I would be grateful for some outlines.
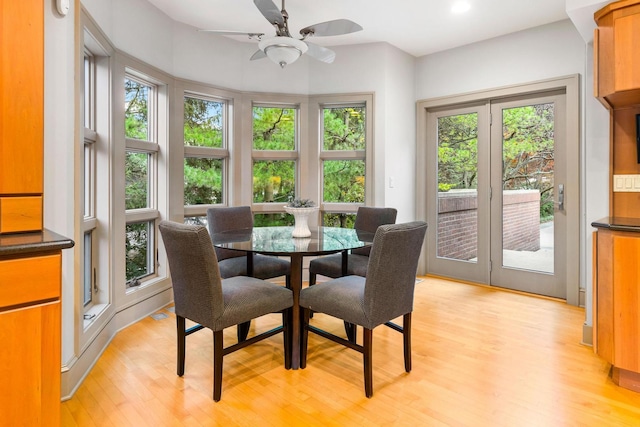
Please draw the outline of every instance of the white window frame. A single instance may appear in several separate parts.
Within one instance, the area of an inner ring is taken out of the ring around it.
[[[82,109],[79,118],[80,137],[76,158],[79,165],[76,169],[80,189],[79,218],[79,236],[76,240],[77,251],[80,260],[77,274],[79,287],[76,300],[79,319],[76,323],[76,333],[80,349],[83,350],[109,319],[114,310],[113,305],[113,290],[109,260],[112,247],[109,232],[111,225],[111,205],[109,173],[111,165],[110,156],[113,128],[111,107],[112,103],[111,82],[114,63],[114,50],[106,37],[92,19],[82,9],[81,20],[82,27],[79,54],[79,103]],[[86,276],[91,277],[91,299],[85,303],[84,281]],[[89,235],[89,249],[84,238]],[[85,57],[89,62],[85,69]]]
[[[319,202],[321,214],[330,213],[342,213],[355,214],[359,206],[372,205],[374,198],[374,162],[373,155],[374,151],[373,124],[374,115],[373,108],[373,94],[365,93],[361,94],[351,94],[316,96],[310,97],[311,110],[310,115],[317,120],[310,120],[310,133],[313,137],[317,167],[316,176],[317,199]],[[350,106],[365,107],[365,150],[359,150],[323,151],[323,108],[337,108]],[[365,199],[363,203],[335,203],[323,201],[323,164],[324,160],[365,160]]]
[[[161,248],[158,226],[159,221],[164,218],[171,219],[169,212],[169,191],[171,174],[169,168],[169,129],[173,127],[170,97],[173,83],[173,78],[142,62],[122,52],[117,52],[113,83],[114,133],[115,137],[112,172],[113,222],[112,241],[113,245],[112,256],[116,309],[121,310],[142,302],[170,288],[171,284],[169,279],[165,252]],[[149,140],[143,141],[125,138],[125,93],[124,84],[127,77],[155,88],[155,94],[151,103],[153,110],[148,112],[149,128]],[[152,225],[149,231],[148,251],[153,256],[148,259],[155,267],[153,273],[138,279],[139,285],[127,288],[126,279],[126,256],[123,250],[126,245],[126,225],[144,221],[149,221]],[[148,195],[149,201],[146,208],[126,210],[125,201],[125,172],[127,151],[143,152],[149,154],[150,158]]]
[[[233,134],[233,108],[234,98],[230,93],[206,87],[185,83],[183,87],[178,88],[176,98],[181,100],[180,106],[182,110],[176,113],[180,118],[180,125],[176,131],[176,136],[179,132],[183,149],[182,174],[184,178],[184,158],[205,158],[222,160],[222,201],[218,204],[184,205],[184,188],[181,186],[181,195],[185,218],[190,217],[205,217],[207,209],[214,206],[228,206],[229,194],[232,187],[229,182],[230,178],[230,144]],[[222,147],[218,148],[210,147],[188,146],[184,145],[184,97],[189,97],[223,104],[223,117],[222,121],[223,131]]]

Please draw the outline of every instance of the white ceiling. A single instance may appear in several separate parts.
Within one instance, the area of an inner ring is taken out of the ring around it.
[[[342,18],[350,19],[364,27],[363,31],[347,35],[315,38],[312,42],[324,46],[378,42],[386,42],[416,57],[533,27],[566,19],[565,0],[467,0],[472,8],[462,15],[451,14],[451,7],[456,0],[326,0],[319,1],[299,0],[285,0],[285,7],[289,15],[289,26],[292,35],[297,35],[300,29],[316,23]],[[147,0],[175,20],[202,29],[233,30],[248,32],[261,32],[269,36],[275,35],[273,28],[262,15],[251,0]],[[235,39],[255,43],[244,36],[231,36]],[[276,5],[281,9],[281,0],[273,0]],[[202,36],[215,37],[207,32]]]

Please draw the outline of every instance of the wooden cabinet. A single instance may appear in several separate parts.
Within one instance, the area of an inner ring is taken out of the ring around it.
[[[640,45],[640,0],[623,0],[609,4],[595,13],[594,18],[598,26],[594,35],[594,94],[608,108],[616,108],[640,104],[640,55],[637,50]]]
[[[73,241],[45,230],[41,232],[16,234],[0,236],[0,379],[0,424],[10,426],[60,426],[61,330],[61,249],[73,246]]]
[[[44,76],[44,6],[42,0],[0,0],[0,233],[9,233],[27,231],[38,231],[42,229],[43,193],[43,176]]]
[[[594,351],[612,365],[612,378],[618,385],[640,392],[640,261],[640,227],[635,231],[616,230],[617,224],[622,221],[618,219],[608,226],[613,228],[600,228],[594,234],[594,304]],[[630,229],[628,225],[622,227]],[[634,221],[640,225],[640,221]]]

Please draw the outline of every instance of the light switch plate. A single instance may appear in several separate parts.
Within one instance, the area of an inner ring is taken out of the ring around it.
[[[640,192],[640,175],[613,175],[613,192]]]

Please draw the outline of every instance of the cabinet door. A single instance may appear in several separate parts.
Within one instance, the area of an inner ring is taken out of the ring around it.
[[[615,91],[617,92],[640,88],[640,56],[638,53],[638,46],[640,46],[640,13],[638,13],[617,18],[614,22],[614,43]]]
[[[16,194],[25,195],[41,195],[43,191],[44,62],[44,8],[41,0],[0,0],[0,166],[0,196]]]
[[[613,236],[612,268],[614,281],[613,298],[614,346],[614,365],[619,368],[635,372],[640,372],[640,245],[640,236],[620,233]]]
[[[2,425],[13,426],[60,426],[60,374],[61,358],[60,329],[60,302],[46,304],[0,313],[0,388],[0,412]]]
[[[598,355],[613,364],[614,360],[614,325],[613,314],[614,310],[613,303],[613,273],[612,269],[613,239],[613,235],[610,231],[600,230],[596,233],[597,245],[594,263],[596,266],[596,276],[594,280],[594,349]]]

